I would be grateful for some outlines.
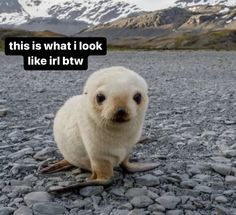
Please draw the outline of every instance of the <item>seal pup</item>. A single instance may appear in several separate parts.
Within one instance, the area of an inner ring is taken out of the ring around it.
[[[119,165],[129,172],[146,171],[157,167],[160,163],[135,163],[129,162],[129,156],[133,147],[138,141],[141,135],[145,115],[148,105],[148,87],[146,81],[139,75],[133,71],[123,67],[109,67],[111,68],[102,69],[95,72],[89,77],[85,85],[82,95],[75,96],[71,98],[60,108],[55,117],[53,129],[55,142],[64,158],[63,160],[42,169],[41,173],[51,173],[67,169],[74,166],[87,170],[91,172],[91,177],[84,182],[69,186],[50,191],[65,191],[72,190],[76,188],[91,185],[108,185],[112,182],[113,172],[113,168]]]

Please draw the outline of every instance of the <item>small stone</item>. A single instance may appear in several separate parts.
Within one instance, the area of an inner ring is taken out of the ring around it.
[[[195,181],[193,180],[189,180],[181,182],[180,186],[181,184],[181,187],[186,188],[193,188],[197,185],[199,184]]]
[[[0,105],[5,105],[7,102],[7,100],[0,99]]]
[[[201,174],[201,171],[198,165],[195,165],[191,166],[191,167],[188,171],[189,174],[192,175]]]
[[[89,186],[85,187],[81,189],[80,190],[80,195],[85,196],[83,197],[87,197],[100,194],[102,193],[104,189],[103,186]]]
[[[155,176],[160,176],[164,174],[164,172],[160,170],[156,170],[152,172]]]
[[[153,211],[151,212],[156,211],[165,212],[165,208],[161,205],[157,204],[153,204],[148,207],[148,211]]]
[[[12,190],[15,192],[22,194],[24,194],[28,193],[32,191],[32,188],[28,186],[22,185],[20,186],[14,186]]]
[[[222,193],[225,194],[223,195],[230,196],[236,192],[233,190],[227,190]]]
[[[167,209],[175,209],[177,205],[181,202],[181,199],[179,197],[171,196],[163,196],[156,199],[156,201],[160,204]]]
[[[229,158],[236,157],[236,150],[224,150],[226,151],[222,151],[222,154],[227,158]]]
[[[3,207],[1,208],[0,209],[0,215],[12,215],[15,210],[14,208],[10,207]]]
[[[119,206],[118,208],[121,209],[125,209],[130,210],[134,207],[128,202],[126,203],[125,203]]]
[[[44,148],[40,151],[35,154],[34,157],[35,159],[42,160],[46,159],[49,155],[50,157],[50,154],[56,150],[54,147],[47,147],[45,148]]]
[[[130,215],[142,215],[146,214],[144,210],[142,209],[135,209],[131,211],[127,214]]]
[[[130,190],[129,188],[125,194],[126,197],[129,198],[129,199],[134,197],[143,195],[147,195],[148,192],[147,189],[139,188],[130,188]]]
[[[150,198],[155,200],[155,199],[159,197],[159,195],[149,190],[148,189],[148,193],[147,196],[150,197]]]
[[[215,156],[217,157],[211,157],[211,160],[215,161],[217,163],[226,163],[227,164],[231,162],[230,159],[228,159],[224,157],[220,156]]]
[[[37,164],[21,164],[15,163],[10,171],[13,175],[16,175],[21,172],[25,172],[32,171],[36,168],[37,168]]]
[[[114,210],[112,214],[119,215],[125,215],[129,214],[129,210],[121,209],[118,209]]]
[[[72,205],[72,208],[83,208],[88,206],[92,204],[91,202],[86,199],[84,200],[79,199],[81,200],[75,200]]]
[[[34,215],[50,215],[54,214],[59,215],[63,215],[67,213],[67,212],[66,208],[56,203],[50,202],[46,202],[42,203],[43,202],[39,203],[35,203],[33,206],[33,209]]]
[[[219,196],[215,198],[215,201],[219,203],[227,203],[228,201],[226,197],[224,196]]]
[[[232,169],[231,165],[223,164],[220,163],[216,164],[212,164],[211,166],[214,171],[220,174],[225,176],[230,174],[231,173],[231,169]]]
[[[5,195],[1,195],[3,196],[0,196],[0,203],[5,203],[8,199],[9,198]]]
[[[11,159],[15,159],[13,160],[19,159],[24,156],[27,155],[32,155],[34,153],[32,148],[26,148],[22,149],[14,153],[11,153],[8,157]]]
[[[227,215],[231,214],[229,209],[222,206],[216,206],[216,209],[217,215]]]
[[[25,206],[22,206],[14,212],[14,215],[33,215],[33,213],[31,209]]]
[[[32,207],[33,204],[39,202],[48,202],[52,201],[52,199],[51,195],[46,192],[42,192],[41,191],[37,192],[32,192],[28,194],[24,197],[24,200],[26,204],[28,207]]]
[[[234,176],[226,176],[225,178],[225,182],[230,185],[236,185],[236,177]]]
[[[201,191],[199,192],[206,193],[210,193],[208,194],[212,193],[212,189],[210,187],[203,185],[196,185],[198,186],[194,187],[194,190]]]
[[[18,142],[22,140],[23,140],[24,136],[23,132],[19,130],[16,130],[14,131],[9,134],[8,135],[8,136],[11,140],[13,142]]]
[[[155,186],[160,184],[159,178],[155,176],[150,174],[146,174],[136,178],[136,183],[144,186]]]
[[[166,215],[184,215],[184,212],[181,210],[170,210],[166,212]]]
[[[4,108],[1,108],[0,111],[0,117],[6,116],[8,112],[8,109]]]
[[[115,195],[118,196],[124,196],[124,192],[125,192],[124,188],[120,187],[122,188],[116,188],[111,190],[110,192]]]
[[[142,195],[141,196],[137,196],[132,199],[130,200],[132,201],[130,201],[133,206],[137,208],[143,208],[148,206],[152,204],[153,204],[153,200],[146,196]]]
[[[43,115],[43,119],[44,118],[48,120],[50,120],[54,118],[54,114],[52,113],[47,114]]]
[[[81,174],[82,172],[83,171],[79,168],[74,169],[72,170],[72,174],[76,176],[77,175]]]
[[[198,174],[194,175],[193,179],[199,181],[209,181],[210,177],[209,175],[203,174]]]

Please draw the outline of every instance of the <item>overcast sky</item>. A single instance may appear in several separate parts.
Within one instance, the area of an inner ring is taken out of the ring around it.
[[[162,9],[170,6],[174,4],[173,3],[177,0],[122,0],[122,1],[131,3],[135,4],[141,8],[141,9],[146,10],[153,10]],[[119,1],[121,0],[117,0],[115,1]]]

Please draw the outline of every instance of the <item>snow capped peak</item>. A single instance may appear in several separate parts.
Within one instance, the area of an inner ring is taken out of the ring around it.
[[[77,21],[82,21],[86,22],[90,24],[97,24],[124,17],[134,12],[141,11],[137,6],[120,1],[116,2],[112,0],[8,0],[0,2],[0,24],[13,24],[21,22],[27,21],[31,19],[38,18],[55,18],[61,20],[63,19]],[[7,12],[9,17],[14,16],[15,18],[5,18]],[[19,22],[16,19],[17,13]]]
[[[236,0],[178,0],[174,3],[178,6],[185,7],[190,7],[198,5],[220,5],[231,6],[235,6],[236,4]]]

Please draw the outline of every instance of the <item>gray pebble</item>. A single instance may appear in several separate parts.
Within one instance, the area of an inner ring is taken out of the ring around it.
[[[142,209],[135,209],[131,211],[127,214],[130,215],[142,215],[149,214],[147,213]]]
[[[8,112],[8,109],[6,108],[1,108],[0,111],[0,117],[6,116]]]
[[[32,188],[28,186],[24,185],[20,185],[22,186],[14,186],[12,190],[13,191],[19,193],[24,194],[28,193],[32,191]]]
[[[231,214],[229,209],[225,207],[221,206],[216,206],[216,209],[217,215],[227,215]]]
[[[184,212],[181,210],[170,210],[166,212],[166,215],[184,215]]]
[[[165,208],[161,205],[157,204],[153,204],[149,206],[148,207],[148,211],[153,211],[151,212],[156,211],[165,212]]]
[[[212,193],[212,189],[210,187],[203,185],[198,185],[194,187],[194,190],[201,191],[199,192],[206,193]]]
[[[219,196],[215,198],[215,201],[219,203],[227,203],[228,201],[226,197],[224,196]]]
[[[155,176],[159,176],[164,175],[164,172],[160,170],[154,170],[153,173]]]
[[[133,205],[132,207],[131,203],[127,202],[128,203],[125,203],[119,206],[118,208],[121,209],[125,209],[129,210],[133,209]]]
[[[220,174],[225,176],[230,174],[231,173],[231,169],[232,169],[231,165],[223,164],[220,163],[216,164],[212,164],[211,166],[214,171]]]
[[[33,213],[31,209],[25,206],[22,206],[14,212],[14,215],[33,215]]]
[[[43,117],[44,118],[48,120],[50,120],[54,118],[54,114],[52,113],[48,113],[50,114],[44,114]]]
[[[40,202],[51,202],[52,200],[52,196],[46,192],[39,191],[37,192],[32,192],[28,194],[24,197],[24,200],[27,206],[30,207],[34,204]]]
[[[229,158],[236,157],[236,150],[224,150],[226,151],[222,151],[222,154],[227,158]]]
[[[226,157],[218,156],[214,156],[216,157],[211,157],[211,160],[215,161],[217,163],[226,163],[227,164],[231,162],[230,159],[224,158]]]
[[[136,183],[144,186],[155,186],[160,184],[159,178],[156,176],[150,174],[146,174],[136,178]]]
[[[80,195],[81,195],[85,197],[88,197],[93,195],[97,195],[102,193],[104,189],[103,186],[89,186],[85,187],[79,190],[81,191],[79,191]]]
[[[147,195],[148,192],[147,189],[141,188],[130,188],[130,190],[129,188],[125,194],[126,197],[128,198],[132,198],[134,197],[143,195]]]
[[[236,185],[236,177],[234,176],[226,176],[225,178],[225,182],[230,185]]]
[[[131,199],[130,201],[133,206],[137,208],[143,208],[148,206],[152,204],[153,204],[153,200],[148,197],[144,195],[139,195],[141,196],[137,196]]]
[[[114,210],[113,213],[115,215],[127,215],[129,212],[129,210],[121,209],[116,209],[118,210]]]
[[[15,210],[14,208],[10,207],[3,207],[1,208],[0,209],[0,215],[12,215]]]
[[[37,203],[33,204],[33,209],[34,215],[50,215],[54,214],[59,215],[65,215],[67,211],[66,208],[56,203],[48,202],[41,203],[43,202],[39,203]]]
[[[32,148],[25,148],[23,149],[22,149],[16,152],[11,154],[8,156],[10,159],[14,159],[15,160],[20,158],[26,155],[32,155],[34,153]]]
[[[124,196],[125,189],[122,187],[118,188],[116,188],[111,190],[110,192],[115,195],[118,196]]]
[[[193,188],[197,185],[199,184],[195,181],[193,180],[189,180],[181,182],[180,186],[181,184],[181,187],[186,188]]]
[[[175,209],[177,205],[181,202],[181,199],[179,197],[171,196],[163,196],[158,198],[155,200],[165,208],[168,209]]]
[[[7,102],[8,101],[4,99],[0,99],[0,105],[5,105]]]
[[[8,138],[12,139],[11,140],[11,141],[16,142],[18,142],[22,140],[24,136],[23,132],[19,130],[16,130],[14,131],[9,134],[8,133]]]
[[[72,208],[81,208],[89,206],[93,203],[92,202],[87,200],[88,199],[83,200],[81,199],[77,199],[79,200],[75,200],[72,204]]]
[[[39,150],[34,156],[35,159],[42,160],[47,159],[50,155],[50,154],[56,150],[56,148],[54,147],[47,147],[43,148],[40,152]]]

